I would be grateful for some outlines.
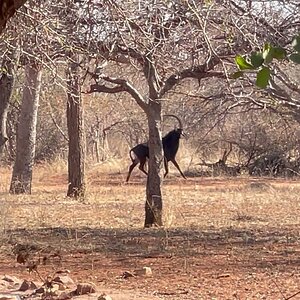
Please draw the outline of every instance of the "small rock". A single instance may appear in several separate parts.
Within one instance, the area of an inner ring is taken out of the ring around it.
[[[109,295],[105,294],[103,294],[99,296],[97,300],[112,300],[112,299]]]
[[[150,267],[142,267],[144,268],[135,270],[134,274],[138,276],[152,276],[152,271]]]
[[[74,286],[75,284],[73,280],[70,276],[66,275],[58,275],[60,276],[56,276],[52,281],[52,282],[62,284],[67,287]]]
[[[80,283],[82,284],[78,284],[75,292],[77,296],[78,295],[82,295],[91,293],[95,293],[96,292],[96,288],[95,288],[94,284],[90,283]]]
[[[21,282],[21,280],[14,276],[6,275],[1,279],[3,280],[13,284],[20,284]]]
[[[134,277],[136,276],[132,273],[128,271],[125,271],[122,275],[121,277],[125,279],[132,277]]]
[[[19,291],[23,291],[32,290],[37,288],[36,284],[31,281],[24,280],[21,285],[19,289]]]

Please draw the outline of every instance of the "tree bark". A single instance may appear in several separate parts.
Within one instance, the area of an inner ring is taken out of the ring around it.
[[[31,194],[32,175],[32,171],[34,163],[36,140],[36,133],[37,117],[41,84],[42,72],[41,68],[34,64],[30,64],[25,67],[25,80],[23,92],[21,111],[17,132],[16,151],[16,156],[10,188],[10,193],[17,194]]]
[[[6,126],[7,122],[7,117],[9,105],[10,98],[12,93],[14,81],[14,75],[12,71],[12,69],[2,73],[0,81],[0,92],[1,90],[0,97],[0,153],[2,153],[4,144],[5,144],[8,139],[7,134]]]
[[[0,6],[0,35],[4,29],[6,25],[6,23],[15,13],[17,9],[23,5],[26,1],[27,0],[2,0]]]
[[[146,191],[145,216],[145,220],[144,227],[161,226],[163,225],[162,218],[162,195],[161,191],[162,181],[162,169],[164,156],[163,155],[162,139],[161,128],[161,103],[157,101],[151,101],[148,106],[147,117],[148,120],[149,138],[148,144],[149,148],[149,154],[148,173]]]
[[[67,71],[68,85],[68,90],[67,95],[68,99],[67,104],[67,122],[69,143],[68,160],[68,187],[67,196],[76,198],[85,196],[85,191],[86,187],[85,182],[85,145],[84,138],[83,115],[83,108],[79,78],[80,71],[78,64],[79,59],[77,55],[72,55],[72,60],[69,64]]]
[[[163,175],[162,172],[162,168],[164,160],[163,151],[161,128],[162,108],[158,93],[154,87],[155,76],[152,75],[148,80],[149,92],[149,97],[143,97],[127,80],[105,76],[101,76],[102,79],[115,85],[113,87],[97,84],[90,85],[90,90],[86,93],[101,92],[110,93],[127,92],[134,98],[136,102],[144,111],[146,113],[148,122],[149,138],[148,144],[149,148],[149,154],[148,171],[146,191],[145,216],[145,220],[144,227],[161,226],[163,225],[162,218],[162,197],[161,188]],[[145,70],[144,74],[148,74],[147,70]]]
[[[0,75],[0,92],[1,90],[0,97],[0,155],[3,151],[4,145],[8,139],[7,132],[7,118],[9,107],[9,102],[12,94],[15,78],[15,71],[19,55],[19,50],[16,46],[16,49],[12,50],[5,55],[2,65],[2,71]]]

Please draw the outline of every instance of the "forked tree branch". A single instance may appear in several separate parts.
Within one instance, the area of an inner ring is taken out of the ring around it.
[[[90,85],[90,90],[84,93],[89,94],[94,92],[113,93],[126,92],[130,94],[136,101],[141,108],[146,111],[147,111],[147,107],[148,101],[125,79],[116,78],[108,76],[107,76],[103,74],[98,77],[98,78],[115,85],[116,86],[108,86],[104,84],[101,84],[97,83]]]
[[[213,77],[222,78],[226,79],[226,75],[222,72],[212,71],[207,71],[201,70],[201,68],[191,68],[183,70],[177,74],[174,74],[169,77],[165,82],[162,88],[159,92],[159,98],[161,98],[168,92],[183,80],[187,78],[192,78],[197,79],[200,81],[204,78],[209,78]]]

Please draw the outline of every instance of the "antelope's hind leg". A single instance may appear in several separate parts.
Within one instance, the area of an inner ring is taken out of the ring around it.
[[[131,166],[130,164],[129,171],[127,177],[126,182],[128,182],[131,174],[136,165],[139,163],[139,160],[135,159],[134,161],[133,159]]]
[[[140,161],[139,169],[145,174],[148,175],[148,174],[144,168],[145,167],[146,159],[146,158]]]
[[[169,171],[168,164],[168,162],[165,156],[164,158],[164,166],[165,170],[164,179],[166,177]]]

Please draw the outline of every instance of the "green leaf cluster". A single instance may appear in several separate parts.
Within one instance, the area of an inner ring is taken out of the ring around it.
[[[288,55],[286,50],[282,47],[276,46],[269,44],[265,44],[262,50],[257,52],[252,52],[251,55],[244,56],[238,55],[235,58],[235,62],[239,70],[231,75],[231,78],[236,79],[243,76],[244,72],[254,72],[257,74],[256,79],[256,85],[261,88],[266,88],[268,84],[271,77],[271,70],[268,66],[274,59],[279,60],[288,59],[295,63],[300,64],[300,34],[292,40],[292,45],[294,52]]]

